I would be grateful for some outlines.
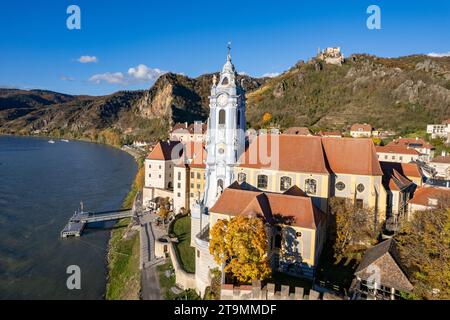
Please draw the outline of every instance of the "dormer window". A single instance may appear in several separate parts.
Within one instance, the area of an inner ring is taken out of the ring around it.
[[[437,206],[438,204],[438,199],[433,198],[429,198],[428,201],[428,205],[431,206]]]

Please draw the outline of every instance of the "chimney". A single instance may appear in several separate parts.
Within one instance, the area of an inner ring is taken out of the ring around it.
[[[185,128],[188,128],[188,122],[185,122]]]

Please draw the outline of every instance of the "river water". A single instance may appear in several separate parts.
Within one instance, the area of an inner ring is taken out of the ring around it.
[[[47,143],[49,139],[0,136],[0,299],[103,299],[105,292],[107,271],[106,258],[106,250],[113,222],[98,223],[87,229],[81,238],[60,239],[60,232],[82,200],[86,211],[102,211],[118,209],[129,190],[137,169],[136,163],[130,155],[114,148],[85,142],[55,140],[54,144]],[[81,290],[68,290],[66,283],[67,279],[70,275],[66,273],[69,265],[79,266],[81,271]]]

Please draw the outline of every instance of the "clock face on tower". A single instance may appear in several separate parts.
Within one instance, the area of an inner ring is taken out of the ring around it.
[[[217,102],[219,106],[223,107],[227,104],[228,100],[228,95],[226,94],[220,94],[217,98]]]

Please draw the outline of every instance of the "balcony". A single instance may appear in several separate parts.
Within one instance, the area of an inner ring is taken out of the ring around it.
[[[196,243],[198,247],[208,248],[209,246],[210,237],[209,239],[210,226],[209,223],[196,235],[195,240]]]

